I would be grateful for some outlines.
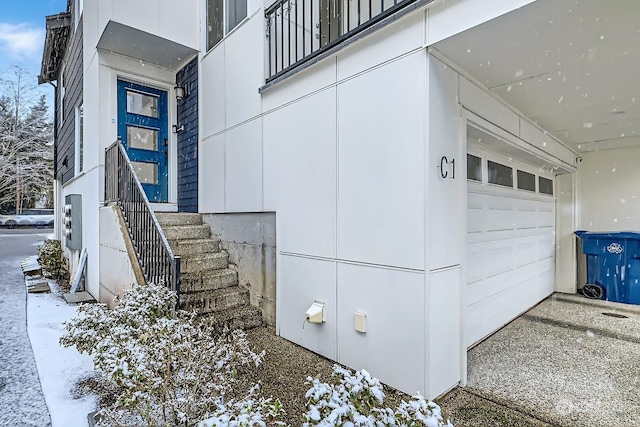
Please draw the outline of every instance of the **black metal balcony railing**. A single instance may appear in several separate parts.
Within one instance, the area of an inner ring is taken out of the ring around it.
[[[145,278],[149,283],[162,284],[168,287],[179,295],[180,288],[179,283],[181,257],[174,255],[155,215],[139,180],[135,172],[121,141],[118,140],[106,149],[105,158],[105,203],[116,203],[121,209],[136,253]]]
[[[270,82],[285,73],[303,64],[388,17],[419,0],[279,0],[264,11],[267,24],[268,61],[268,76],[266,81]]]

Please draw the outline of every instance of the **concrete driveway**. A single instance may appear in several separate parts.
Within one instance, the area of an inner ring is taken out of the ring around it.
[[[468,352],[468,385],[441,400],[443,407],[457,426],[485,425],[506,426],[623,426],[627,427],[640,426],[640,307],[585,299],[580,296],[556,294],[538,305]]]

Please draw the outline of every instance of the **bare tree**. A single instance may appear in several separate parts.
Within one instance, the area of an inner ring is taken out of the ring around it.
[[[0,78],[0,88],[2,92],[0,99],[0,211],[15,211],[19,213],[24,208],[33,207],[36,202],[51,191],[53,182],[53,126],[49,117],[46,99],[37,88],[35,77],[22,67],[14,64],[5,78]]]

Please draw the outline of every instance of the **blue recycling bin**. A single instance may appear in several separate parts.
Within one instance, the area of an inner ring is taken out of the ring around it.
[[[616,302],[635,304],[640,304],[640,232],[598,232],[576,231],[575,233],[582,241],[582,248],[587,260],[587,285],[595,285],[602,288],[602,295],[595,295],[606,300]]]

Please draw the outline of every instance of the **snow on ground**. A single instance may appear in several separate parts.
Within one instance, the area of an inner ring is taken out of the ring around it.
[[[15,251],[20,251],[23,247],[17,247],[16,238],[10,237],[0,243],[0,325],[0,390],[0,426],[22,427],[31,426],[45,427],[51,425],[47,408],[40,385],[32,351],[27,334],[25,298],[26,291],[20,266],[21,258],[11,255]]]
[[[87,417],[88,413],[95,411],[97,406],[97,396],[89,395],[75,400],[71,393],[79,381],[88,377],[93,373],[93,362],[90,356],[79,354],[75,348],[64,348],[59,345],[59,339],[64,333],[63,322],[76,316],[76,305],[67,304],[57,292],[56,284],[50,281],[51,294],[28,294],[27,314],[28,322],[28,331],[36,362],[42,388],[49,411],[53,427],[84,427],[88,425]]]

